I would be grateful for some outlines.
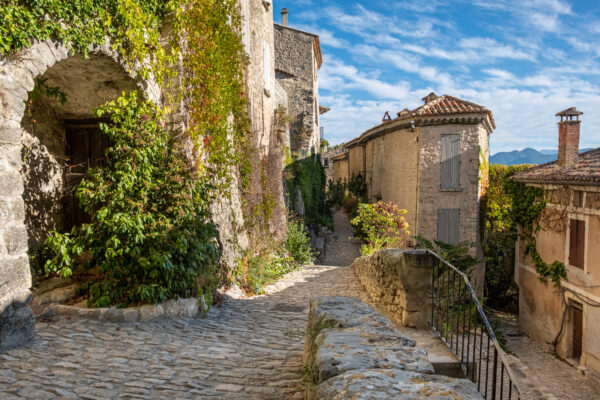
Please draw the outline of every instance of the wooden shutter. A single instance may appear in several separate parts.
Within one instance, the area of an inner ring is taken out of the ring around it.
[[[437,240],[444,243],[452,245],[456,245],[459,243],[460,209],[438,209],[438,231]]]
[[[459,188],[460,170],[460,135],[441,135],[441,189],[455,189]]]
[[[585,239],[585,221],[581,220],[571,219],[570,222],[569,253],[569,264],[572,266],[583,269],[584,267]]]

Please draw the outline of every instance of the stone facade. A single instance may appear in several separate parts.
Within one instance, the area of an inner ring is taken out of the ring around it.
[[[485,166],[489,164],[488,138],[495,126],[491,112],[484,107],[446,95],[441,97],[431,94],[425,98],[426,104],[412,111],[399,112],[396,119],[388,119],[345,145],[348,153],[348,178],[360,174],[365,176],[368,188],[368,199],[372,202],[380,200],[393,203],[407,210],[406,218],[411,236],[418,236],[431,240],[443,240],[438,228],[438,217],[440,210],[450,210],[458,215],[451,237],[452,244],[463,242],[475,243],[476,247],[470,253],[482,261],[483,255],[480,231],[483,227],[481,206],[487,187],[487,170]],[[456,185],[450,189],[446,188],[442,170],[446,155],[442,149],[442,141],[451,136],[460,142],[455,148],[454,160]],[[474,271],[473,282],[479,286],[483,283],[484,266],[482,262]],[[339,176],[346,167],[341,163],[333,175]]]
[[[12,346],[33,336],[33,315],[29,306],[32,279],[27,251],[36,249],[46,238],[50,230],[64,230],[66,214],[61,203],[68,186],[66,170],[74,167],[67,154],[68,142],[67,121],[81,121],[93,118],[93,108],[117,97],[124,91],[138,90],[155,103],[161,105],[161,88],[152,81],[141,81],[123,64],[108,40],[104,45],[89,49],[90,57],[86,60],[62,44],[50,41],[36,42],[30,47],[0,61],[0,347]],[[253,170],[249,203],[261,201],[265,195],[276,201],[271,220],[262,223],[273,237],[283,239],[286,233],[286,211],[282,180],[273,177],[282,176],[286,149],[290,145],[287,129],[278,119],[277,107],[287,107],[287,94],[275,79],[275,51],[272,4],[259,0],[243,0],[241,4],[243,16],[243,41],[249,56],[247,79],[253,146],[252,159]],[[236,265],[240,251],[249,246],[249,235],[244,229],[241,193],[238,188],[237,171],[231,171],[234,181],[231,195],[214,202],[211,207],[213,219],[219,227],[224,253],[223,262],[229,269]],[[30,94],[38,77],[44,77],[48,86],[58,86],[68,97],[64,105],[43,95],[31,100]],[[179,134],[186,120],[184,107],[170,118],[174,133]],[[263,188],[260,183],[264,172],[269,178],[269,187]]]
[[[30,291],[32,280],[27,251],[30,243],[33,247],[43,241],[48,230],[60,227],[62,218],[57,211],[56,198],[62,192],[64,184],[60,175],[64,165],[64,156],[59,148],[64,141],[60,124],[55,123],[57,118],[81,118],[85,108],[90,116],[93,107],[106,101],[107,90],[113,87],[119,94],[121,89],[133,87],[145,92],[148,98],[160,103],[160,89],[151,82],[134,82],[120,63],[119,57],[112,51],[109,43],[91,50],[91,60],[85,60],[70,54],[67,47],[51,41],[37,42],[12,57],[0,60],[0,99],[2,107],[0,114],[0,214],[2,221],[0,225],[0,278],[0,347],[10,347],[33,336],[33,315],[28,305],[31,298]],[[34,78],[45,77],[49,86],[60,85],[72,100],[70,105],[35,102],[31,103],[31,117],[26,114],[26,103],[34,86]]]
[[[319,117],[321,110],[319,106],[318,89],[318,71],[322,64],[320,43],[317,35],[282,25],[274,24],[275,40],[275,64],[276,78],[288,95],[288,112],[292,119],[290,130],[290,146],[291,154],[295,157],[303,158],[312,153],[320,152],[320,126]]]
[[[325,150],[321,155],[321,161],[326,174],[327,182],[336,182],[334,164],[340,155],[345,155],[345,150],[342,146],[338,146]]]

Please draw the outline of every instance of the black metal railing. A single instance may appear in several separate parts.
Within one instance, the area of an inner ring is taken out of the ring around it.
[[[443,340],[461,362],[465,376],[475,383],[479,391],[485,399],[495,400],[500,399],[520,399],[520,393],[512,372],[507,363],[505,353],[501,348],[486,316],[476,293],[470,283],[468,276],[442,258],[434,252],[428,251],[440,261],[433,267],[432,284],[432,307],[431,312],[432,328]]]

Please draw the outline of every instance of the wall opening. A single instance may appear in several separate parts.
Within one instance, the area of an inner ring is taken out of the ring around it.
[[[99,123],[105,121],[95,117],[94,108],[116,98],[123,92],[138,90],[137,84],[120,65],[111,58],[101,54],[93,54],[87,60],[77,55],[57,63],[36,79],[38,88],[29,93],[25,114],[21,122],[22,134],[22,175],[24,183],[25,223],[28,234],[29,254],[34,254],[44,243],[51,231],[65,232],[76,226],[89,221],[90,217],[81,209],[74,195],[73,189],[86,175],[88,168],[106,166],[105,150],[110,146],[108,139],[99,129]],[[47,87],[66,95],[66,102],[62,102],[56,97],[47,95]]]

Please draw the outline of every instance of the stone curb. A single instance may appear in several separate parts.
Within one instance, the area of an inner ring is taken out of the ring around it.
[[[141,322],[153,320],[160,318],[175,318],[180,317],[193,318],[207,313],[210,308],[205,299],[201,298],[191,298],[175,300],[169,300],[162,304],[156,305],[145,305],[136,307],[122,308],[110,307],[112,308],[84,308],[60,304],[55,304],[46,308],[42,315],[51,315],[56,314],[80,317],[99,321],[122,322]]]

